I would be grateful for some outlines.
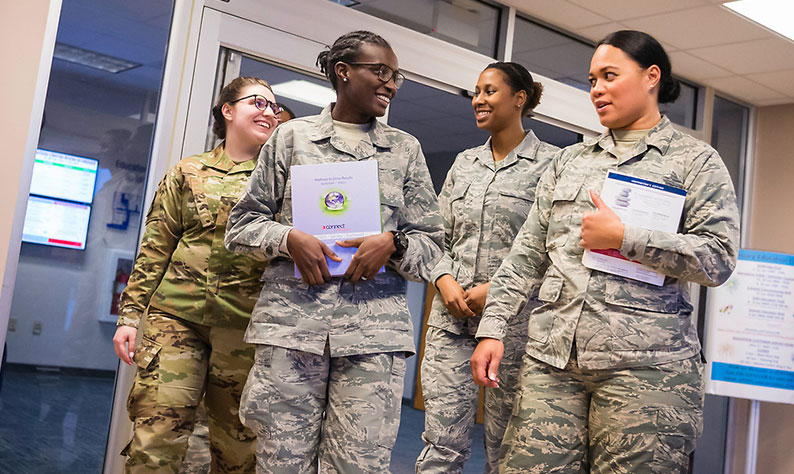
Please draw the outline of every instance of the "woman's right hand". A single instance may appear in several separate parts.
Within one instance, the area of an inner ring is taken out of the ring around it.
[[[465,300],[465,293],[463,289],[451,275],[445,274],[438,279],[435,284],[441,295],[443,303],[448,310],[454,317],[462,319],[473,317],[475,314],[469,307]]]
[[[325,244],[314,236],[294,228],[289,231],[287,239],[287,248],[292,259],[295,263],[301,275],[304,282],[310,285],[321,285],[331,278],[325,256],[331,259],[338,262],[342,260]]]
[[[114,348],[117,355],[120,359],[128,365],[132,365],[137,334],[137,328],[129,326],[119,326],[113,338]]]

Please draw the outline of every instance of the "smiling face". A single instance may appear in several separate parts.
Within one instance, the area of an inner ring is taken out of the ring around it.
[[[334,119],[354,123],[367,123],[374,117],[380,117],[384,115],[391,100],[396,94],[397,90],[392,79],[385,83],[378,78],[376,66],[356,65],[351,65],[340,62],[335,69],[338,76],[337,85],[337,103],[335,110]],[[368,63],[383,64],[397,72],[398,66],[397,57],[390,48],[375,45],[363,42],[354,63]]]
[[[227,129],[227,139],[238,140],[243,140],[245,145],[260,146],[269,139],[279,122],[272,109],[268,106],[265,111],[258,110],[254,104],[254,96],[232,104],[226,103],[222,109]],[[256,94],[264,97],[275,104],[275,95],[266,87],[259,84],[253,84],[242,89],[238,97],[244,97]]]
[[[596,50],[591,60],[589,79],[591,85],[590,96],[602,125],[614,130],[651,129],[660,119],[657,96],[660,73],[658,66],[653,65],[645,69],[620,49],[610,45],[601,45]]]
[[[493,133],[506,128],[517,120],[520,122],[522,114],[522,107],[526,99],[526,91],[514,92],[510,85],[506,82],[506,75],[498,69],[491,68],[483,71],[479,76],[472,101],[477,127]]]

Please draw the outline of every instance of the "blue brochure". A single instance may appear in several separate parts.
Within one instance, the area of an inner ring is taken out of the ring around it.
[[[381,233],[380,196],[378,180],[378,163],[374,160],[305,165],[291,166],[293,227],[313,235],[330,247],[343,260],[339,263],[326,258],[330,274],[334,276],[344,275],[357,248],[347,248],[336,245],[336,241],[353,239]],[[300,272],[295,267],[295,276],[300,278]]]

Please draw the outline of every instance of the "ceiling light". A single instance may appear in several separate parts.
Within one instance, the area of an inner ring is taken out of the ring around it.
[[[336,94],[331,88],[304,80],[292,80],[285,82],[271,85],[273,91],[275,95],[299,101],[308,104],[317,106],[321,108],[336,100]]]
[[[119,58],[61,43],[56,43],[53,56],[58,59],[113,73],[117,73],[138,67],[141,63],[136,63]]]
[[[783,36],[794,42],[794,22],[791,21],[794,16],[794,3],[790,0],[740,0],[738,1],[725,2],[723,5],[734,12],[774,32]]]

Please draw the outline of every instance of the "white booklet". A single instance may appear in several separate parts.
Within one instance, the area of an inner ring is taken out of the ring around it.
[[[343,260],[339,263],[326,258],[330,274],[334,276],[343,275],[348,267],[352,257],[358,249],[341,247],[334,243],[338,240],[348,240],[380,233],[382,228],[380,210],[380,194],[378,178],[378,164],[376,160],[305,165],[295,165],[290,168],[292,187],[292,208],[294,228],[313,235],[330,247]],[[299,270],[295,267],[295,276],[300,277]]]
[[[673,233],[677,231],[680,221],[686,196],[686,190],[618,173],[610,170],[601,192],[602,199],[620,218],[624,225],[638,227],[646,229]],[[665,276],[638,262],[629,260],[615,249],[599,250],[589,250],[585,249],[582,261],[586,267],[608,273],[614,274],[659,286],[663,285]]]

